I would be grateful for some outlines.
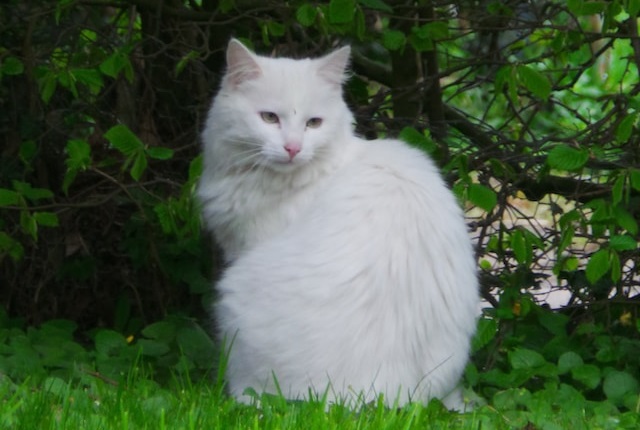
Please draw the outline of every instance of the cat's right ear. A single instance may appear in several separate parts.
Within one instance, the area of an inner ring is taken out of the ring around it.
[[[256,79],[261,76],[262,72],[254,54],[248,49],[237,39],[231,39],[228,45],[226,53],[227,69],[225,79],[226,83],[234,87],[248,80]]]

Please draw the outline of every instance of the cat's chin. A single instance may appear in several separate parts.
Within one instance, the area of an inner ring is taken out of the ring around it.
[[[273,171],[279,173],[291,173],[301,168],[307,164],[307,160],[294,160],[288,161],[271,161],[265,165]]]

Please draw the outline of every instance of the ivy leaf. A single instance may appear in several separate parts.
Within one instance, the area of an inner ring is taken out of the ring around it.
[[[552,89],[551,84],[547,76],[531,67],[524,65],[517,66],[517,72],[520,83],[537,97],[545,101],[548,99]]]
[[[639,388],[638,381],[630,373],[623,371],[611,370],[605,377],[603,385],[603,390],[608,399],[617,404],[621,403],[625,395],[629,393],[637,393]]]
[[[595,389],[600,384],[601,376],[600,369],[596,366],[592,364],[583,364],[571,369],[572,378],[580,382],[590,389]]]
[[[329,4],[329,22],[333,24],[344,24],[351,23],[355,16],[355,0],[331,0]]]
[[[98,332],[95,337],[95,344],[96,352],[104,357],[113,356],[117,355],[119,351],[127,347],[127,341],[122,335],[112,330],[104,329]]]
[[[130,156],[144,149],[144,146],[141,140],[124,124],[119,124],[109,129],[103,136],[111,143],[111,145],[126,156]]]
[[[532,369],[540,367],[547,363],[542,355],[536,351],[524,348],[518,348],[508,354],[509,361],[513,369]]]
[[[564,374],[570,371],[575,368],[584,364],[583,360],[580,355],[572,351],[563,353],[558,360],[558,374]]]
[[[476,206],[481,208],[487,212],[490,212],[497,204],[497,194],[491,189],[483,185],[473,183],[468,186],[468,198],[470,202]]]
[[[555,146],[549,153],[547,157],[547,164],[552,168],[569,171],[581,169],[585,165],[589,158],[589,151],[581,149],[576,149],[567,145],[561,144],[562,145]]]
[[[609,271],[610,267],[610,254],[609,250],[605,249],[601,249],[590,257],[586,267],[586,276],[588,281],[593,285],[600,279]]]
[[[176,332],[176,325],[168,321],[158,321],[160,322],[153,323],[147,326],[142,330],[142,334],[147,338],[156,340],[161,342],[168,343],[172,342],[175,338]]]

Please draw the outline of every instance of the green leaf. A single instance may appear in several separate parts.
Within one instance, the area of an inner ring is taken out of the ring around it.
[[[13,261],[18,261],[22,259],[24,255],[24,249],[20,242],[17,241],[4,232],[0,230],[0,255],[7,253],[11,257]]]
[[[548,99],[552,89],[551,84],[547,76],[531,67],[524,65],[519,65],[517,68],[517,72],[520,83],[527,89],[537,97],[545,101]]]
[[[331,0],[329,4],[329,22],[333,24],[344,24],[351,23],[355,16],[355,7],[356,5],[355,0]]]
[[[180,59],[177,63],[174,70],[176,77],[180,75],[189,63],[195,59],[199,58],[199,51],[191,50]]]
[[[122,350],[128,346],[126,339],[120,334],[112,330],[102,329],[95,335],[95,345],[96,351],[99,355],[108,356],[117,355],[118,351]]]
[[[520,230],[515,230],[511,236],[511,247],[518,263],[523,264],[527,263],[527,244],[525,238],[523,234]]]
[[[589,151],[581,149],[576,149],[567,145],[561,144],[562,145],[555,146],[549,153],[547,157],[547,164],[552,168],[562,170],[576,170],[580,169],[585,165],[589,158]]]
[[[544,311],[539,313],[538,318],[539,323],[548,331],[553,334],[557,337],[561,337],[566,335],[567,331],[567,325],[571,319],[569,317],[563,314],[552,311]]]
[[[196,324],[179,328],[176,337],[177,342],[182,352],[188,357],[201,364],[205,364],[211,360],[211,356],[215,348],[213,342],[209,336],[201,327]]]
[[[600,279],[609,271],[610,267],[610,254],[609,250],[605,249],[601,249],[590,257],[586,267],[586,276],[588,281],[593,285]]]
[[[83,170],[90,166],[91,162],[91,146],[84,140],[72,139],[67,142],[66,149],[68,157],[66,161],[67,168],[72,169]]]
[[[405,142],[414,147],[428,153],[433,153],[436,149],[436,145],[432,140],[427,134],[423,133],[412,127],[406,127],[401,130],[398,137]]]
[[[438,40],[443,39],[449,37],[449,27],[448,22],[444,21],[436,21],[425,24],[426,31],[427,31],[430,39],[434,40]]]
[[[138,152],[134,157],[134,163],[130,171],[130,175],[134,180],[139,181],[147,167],[148,163],[146,155],[144,152]]]
[[[639,388],[638,382],[632,374],[624,371],[612,370],[604,377],[603,390],[608,399],[612,401],[616,404],[620,404],[627,393],[637,393]]]
[[[41,98],[46,105],[50,100],[55,92],[58,82],[58,77],[56,73],[52,71],[48,71],[46,75],[42,79],[40,82],[40,88]]]
[[[508,358],[511,365],[513,369],[534,369],[542,366],[546,364],[546,361],[542,355],[536,351],[524,348],[518,348],[513,351],[509,352]]]
[[[620,259],[618,253],[614,250],[610,250],[610,275],[611,279],[614,283],[618,283],[620,281],[622,272],[621,267]]]
[[[36,220],[28,211],[24,210],[20,212],[20,225],[24,233],[31,236],[34,241],[37,240],[38,226]]]
[[[580,355],[572,351],[563,353],[558,360],[558,374],[564,374],[570,371],[575,368],[584,364],[583,360]]]
[[[370,9],[377,10],[389,13],[393,13],[393,8],[385,3],[384,1],[380,0],[358,0],[358,3]]]
[[[474,352],[478,351],[485,346],[494,338],[497,333],[497,323],[495,319],[489,318],[482,318],[478,321],[478,325],[476,333],[472,341],[472,348]]]
[[[298,22],[302,25],[306,27],[312,26],[315,22],[318,12],[317,8],[311,4],[305,3],[298,8],[296,12],[296,18]]]
[[[476,206],[481,208],[488,212],[490,212],[497,204],[497,194],[491,189],[483,185],[473,183],[468,185],[468,198],[470,202]]]
[[[25,164],[30,165],[36,154],[38,149],[35,141],[31,140],[27,140],[22,142],[20,146],[19,152],[20,158]]]
[[[147,155],[154,159],[163,160],[167,160],[173,158],[174,152],[172,149],[164,147],[152,147],[147,149]]]
[[[193,182],[200,178],[203,170],[203,158],[201,154],[194,158],[191,162],[189,166],[189,181]]]
[[[279,37],[284,35],[286,31],[286,29],[285,25],[279,22],[273,20],[269,20],[267,23],[267,27],[270,34],[274,36]]]
[[[142,334],[148,338],[160,341],[166,343],[172,342],[175,338],[176,332],[176,325],[168,321],[160,321],[149,325],[142,330]]]
[[[168,205],[164,203],[155,206],[154,210],[163,232],[166,235],[173,233],[176,230],[175,225],[171,211]]]
[[[101,75],[99,71],[95,69],[76,69],[71,72],[72,76],[78,82],[83,84],[87,86],[92,94],[96,94],[100,92],[104,84]]]
[[[99,65],[100,72],[112,78],[117,78],[123,70],[125,76],[130,83],[133,79],[133,68],[127,51],[123,50],[116,50]]]
[[[600,384],[601,376],[600,370],[597,366],[590,364],[582,364],[571,369],[571,374],[573,379],[580,382],[588,388],[591,389],[595,389]]]
[[[111,145],[123,154],[127,156],[130,156],[136,153],[144,150],[144,146],[141,140],[124,124],[119,124],[109,129],[103,136],[111,143]]]
[[[636,240],[632,237],[628,235],[615,235],[610,238],[609,245],[611,248],[617,251],[630,251],[638,249],[638,244]]]
[[[640,191],[640,170],[636,169],[632,169],[634,170],[631,170],[629,175],[631,186],[636,190]]]
[[[141,348],[141,351],[144,356],[155,357],[159,357],[164,355],[171,351],[170,347],[166,344],[155,340],[143,339],[139,339],[136,344]]]
[[[4,59],[0,67],[0,77],[3,75],[13,76],[22,74],[24,71],[24,65],[21,60],[13,56],[9,56]]]
[[[26,198],[30,200],[35,201],[43,199],[49,199],[53,198],[53,192],[50,190],[42,188],[36,188],[32,187],[30,183],[19,181],[14,180],[12,183],[14,189],[21,195]]]
[[[618,125],[615,132],[616,139],[618,143],[626,143],[630,138],[632,134],[633,128],[637,118],[638,114],[630,114],[625,117]]]
[[[55,227],[59,226],[59,222],[58,218],[56,214],[51,212],[34,212],[33,216],[35,220],[39,225],[47,227]]]
[[[22,199],[20,194],[12,190],[0,188],[0,206],[18,206],[22,204]]]
[[[400,31],[396,30],[385,30],[382,35],[382,42],[384,47],[391,51],[399,50],[405,47],[406,41],[406,37],[404,33]]]
[[[638,233],[638,224],[633,215],[626,210],[622,205],[618,205],[613,208],[613,215],[616,222],[620,227],[624,229],[629,233],[634,236]]]
[[[618,176],[612,188],[612,203],[614,206],[621,202],[623,197],[624,185],[626,180],[625,175],[618,175]]]

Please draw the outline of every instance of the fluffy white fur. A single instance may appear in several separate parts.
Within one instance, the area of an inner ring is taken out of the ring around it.
[[[441,397],[449,407],[462,409],[462,401],[457,385],[468,358],[470,339],[474,332],[478,298],[475,261],[461,210],[433,164],[423,153],[395,140],[364,141],[352,134],[353,117],[342,98],[341,87],[349,55],[348,46],[319,59],[275,59],[256,56],[233,39],[227,50],[228,69],[219,93],[214,100],[203,135],[205,169],[198,189],[206,221],[225,253],[229,266],[217,286],[221,299],[213,306],[221,337],[230,344],[227,378],[231,393],[243,401],[245,388],[273,392],[279,388],[288,398],[307,398],[310,391],[336,399],[372,400],[382,393],[388,405]],[[285,146],[293,143],[301,149],[292,159]],[[263,112],[275,113],[279,121],[265,120]]]

